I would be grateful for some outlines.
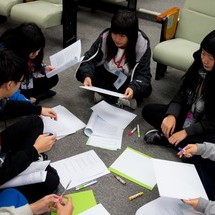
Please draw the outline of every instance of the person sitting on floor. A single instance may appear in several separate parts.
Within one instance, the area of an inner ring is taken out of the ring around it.
[[[160,144],[176,147],[183,147],[190,143],[212,142],[215,143],[215,104],[214,100],[215,84],[215,30],[206,35],[202,41],[199,50],[193,54],[194,59],[193,63],[183,78],[183,82],[178,92],[168,105],[164,104],[148,104],[143,107],[142,114],[144,119],[150,124],[156,128],[156,129],[149,131],[145,134],[144,138],[147,143]]]
[[[31,99],[33,103],[37,103],[42,100],[48,98],[52,97],[57,93],[49,89],[57,85],[59,80],[58,75],[54,75],[53,77],[49,78],[46,77],[46,73],[54,69],[51,65],[48,66],[43,63],[44,50],[45,44],[45,38],[40,28],[36,24],[30,23],[20,24],[17,28],[7,30],[0,38],[0,46],[13,50],[16,54],[24,59],[28,64],[28,73],[22,83],[20,88],[21,92],[27,99]]]
[[[118,103],[119,106],[127,106],[133,109],[137,109],[137,102],[140,103],[144,97],[148,97],[151,93],[152,90],[151,83],[150,62],[151,56],[150,42],[147,36],[138,28],[138,20],[135,12],[124,10],[116,12],[111,21],[111,27],[103,31],[98,37],[89,50],[85,53],[85,57],[76,74],[77,80],[83,83],[84,86],[93,86],[125,94],[123,99],[103,94],[94,93],[94,101],[97,102],[103,99],[110,103]]]
[[[0,155],[5,155],[4,159],[1,159],[0,176],[0,185],[1,185],[13,178],[26,169],[33,161],[37,161],[41,154],[51,149],[56,141],[56,135],[43,134],[43,130],[44,126],[41,118],[39,115],[47,116],[57,120],[57,115],[52,109],[34,105],[28,102],[8,100],[7,98],[19,89],[21,83],[27,70],[27,66],[24,60],[13,53],[13,51],[5,49],[0,49],[0,118],[6,120],[8,117],[27,116],[9,126],[5,123],[6,128],[0,132]],[[35,201],[48,194],[55,192],[59,184],[59,177],[55,169],[49,165],[46,169],[47,173],[45,181],[40,183],[17,187],[26,197],[30,202]]]

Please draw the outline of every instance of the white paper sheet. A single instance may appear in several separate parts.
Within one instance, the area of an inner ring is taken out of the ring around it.
[[[87,90],[88,90],[97,92],[109,95],[116,97],[122,98],[126,96],[125,95],[121,93],[119,93],[112,91],[104,89],[98,87],[90,86],[81,86],[79,87]]]
[[[51,166],[55,168],[57,171],[59,175],[61,184],[65,189],[71,178],[71,182],[68,188],[69,189],[73,188],[77,186],[98,178],[109,173],[108,169],[107,168],[103,162],[93,150],[86,152],[64,159],[53,163],[51,163]]]
[[[55,67],[52,71],[48,72],[47,72],[46,76],[49,78],[63,71],[76,64],[76,63],[80,63],[83,58],[81,58],[81,41],[79,40],[64,49],[51,56],[50,57],[50,62],[53,67]]]
[[[67,135],[74,133],[78,130],[84,128],[86,125],[79,119],[77,117],[64,107],[60,105],[57,106],[52,109],[57,113],[57,121],[54,120],[47,117],[42,116],[42,117],[44,124],[44,133],[50,133],[57,134],[58,138],[56,139],[59,139]]]
[[[92,107],[91,109],[96,112],[97,116],[98,115],[104,120],[108,123],[116,127],[119,127],[123,129],[127,127],[127,126],[136,116],[137,115],[119,108],[115,107],[111,105],[104,101],[102,101]]]
[[[185,204],[180,200],[179,199],[164,197],[160,197],[146,204],[145,205],[138,209],[135,215],[193,215],[202,214],[202,213],[195,211],[192,207]]]
[[[25,185],[37,183],[45,181],[47,173],[45,170],[48,165],[51,162],[49,161],[38,161],[31,163],[31,164],[28,168],[18,175],[4,184],[0,186],[1,190],[3,188],[20,186]]]
[[[97,204],[97,205],[81,213],[78,214],[80,215],[110,215],[110,213],[106,210],[102,204]]]
[[[130,181],[138,182],[145,185],[146,188],[151,189],[155,186],[156,182],[156,180],[152,164],[152,160],[150,157],[130,148],[126,148],[126,149],[115,161],[110,167],[111,171],[115,170],[118,172],[123,173],[119,175],[124,176],[124,175],[128,176],[126,178],[132,180]]]
[[[159,192],[160,196],[173,197],[173,198],[186,199],[202,197],[206,199],[208,199],[208,198],[205,191],[197,172],[195,166],[192,164],[190,164],[179,162],[170,161],[158,159],[152,159],[156,178]]]

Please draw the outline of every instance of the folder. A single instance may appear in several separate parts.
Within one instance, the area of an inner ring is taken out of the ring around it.
[[[89,209],[97,204],[96,201],[94,194],[92,190],[86,190],[88,191],[84,191],[70,194],[66,194],[66,195],[71,197],[72,198],[72,202],[74,207],[74,211],[73,211],[72,215],[78,215],[80,213]],[[57,214],[52,212],[51,215],[57,215]]]
[[[156,184],[156,179],[154,173],[151,157],[145,154],[135,150],[129,147],[128,146],[125,150],[115,161],[109,168],[110,171],[133,182],[150,190],[152,190]]]

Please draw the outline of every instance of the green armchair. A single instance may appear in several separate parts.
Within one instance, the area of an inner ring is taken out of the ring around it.
[[[200,43],[205,36],[211,31],[215,29],[215,0],[186,0],[183,7],[179,12],[179,8],[174,8],[163,13],[157,16],[157,21],[161,23],[162,25],[160,41],[155,47],[153,51],[153,60],[157,62],[155,78],[157,80],[161,79],[164,75],[167,69],[167,66],[169,66],[179,70],[185,71],[189,68],[193,61],[193,53],[199,49]]]

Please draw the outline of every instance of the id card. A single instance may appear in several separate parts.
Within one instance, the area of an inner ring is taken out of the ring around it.
[[[117,79],[114,83],[113,85],[114,85],[117,90],[124,84],[127,78],[127,77],[124,73],[120,71]]]

